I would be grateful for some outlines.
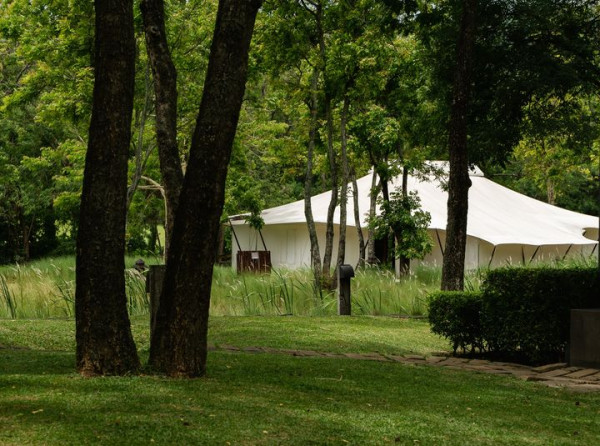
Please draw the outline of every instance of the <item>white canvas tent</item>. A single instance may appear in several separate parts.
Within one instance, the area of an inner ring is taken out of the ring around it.
[[[469,270],[474,268],[561,258],[568,256],[591,256],[597,248],[599,218],[562,209],[525,196],[486,179],[478,168],[473,168],[470,174],[472,185],[469,191],[469,201],[466,256],[465,265]],[[265,210],[261,214],[265,223],[262,234],[267,249],[271,251],[271,259],[274,267],[298,268],[310,265],[310,242],[304,212],[304,200]],[[431,213],[431,222],[428,231],[434,243],[433,251],[421,262],[441,265],[447,219],[447,192],[442,188],[443,176],[441,180],[432,174],[420,179],[411,175],[408,180],[408,190],[418,192],[423,209]],[[263,244],[257,232],[246,224],[243,216],[235,216],[231,221],[237,240],[233,242],[232,260],[235,266],[237,250],[263,250]],[[330,191],[312,197],[312,209],[322,255],[324,250],[326,217],[330,198]],[[352,199],[350,195],[348,202],[346,262],[355,266],[359,258],[358,238],[352,209]],[[361,225],[365,239],[367,238],[366,223],[370,200],[371,174],[357,180]],[[447,168],[447,162],[429,162],[442,171]],[[339,226],[339,207],[334,218],[336,232],[335,247]],[[400,178],[396,178],[390,186],[390,192],[399,185]]]

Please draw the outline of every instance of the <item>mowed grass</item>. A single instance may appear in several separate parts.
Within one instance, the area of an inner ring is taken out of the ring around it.
[[[155,375],[85,379],[74,373],[73,320],[2,321],[0,328],[0,444],[128,444],[268,444],[359,444],[455,444],[535,444],[600,444],[600,395],[578,394],[508,377],[428,367],[345,359],[297,357],[217,351],[209,352],[207,377],[194,380],[173,380]],[[317,350],[368,352],[372,347],[385,352],[419,351],[422,355],[440,348],[444,342],[428,340],[426,323],[387,318],[246,318],[211,318],[210,342],[238,345],[311,347]],[[132,327],[143,357],[147,356],[146,320],[135,319]],[[412,346],[420,338],[420,348]]]

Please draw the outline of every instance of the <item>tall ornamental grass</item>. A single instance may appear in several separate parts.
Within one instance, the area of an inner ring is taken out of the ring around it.
[[[309,269],[296,270],[276,269],[269,275],[245,274],[239,275],[229,267],[215,267],[212,286],[211,315],[281,315],[324,316],[337,314],[337,297],[335,292],[317,292]],[[25,265],[9,265],[0,267],[0,318],[50,318],[74,316],[75,287],[75,264],[73,256],[34,261]],[[397,315],[418,316],[426,314],[425,296],[439,288],[441,272],[439,268],[417,268],[410,276],[396,279],[393,272],[375,267],[367,267],[356,272],[356,276],[352,281],[352,313],[358,315]],[[124,273],[125,277],[128,311],[133,315],[145,315],[149,313],[149,303],[145,288],[145,277],[129,267]],[[133,266],[135,258],[126,258],[126,266]],[[477,285],[477,275],[472,273],[470,281]],[[149,263],[159,263],[150,259]]]

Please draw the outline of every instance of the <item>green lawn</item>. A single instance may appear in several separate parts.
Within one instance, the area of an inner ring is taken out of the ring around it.
[[[540,444],[600,444],[600,394],[577,394],[513,378],[429,367],[344,359],[296,357],[216,351],[209,354],[208,377],[196,380],[172,380],[150,375],[133,377],[84,379],[74,373],[73,320],[1,321],[0,333],[0,444],[313,444]],[[274,317],[265,318],[225,317],[211,319],[210,343],[338,351],[418,352],[424,355],[447,347],[446,343],[429,334],[426,322],[386,318],[308,318]],[[143,357],[148,349],[146,321],[138,318],[132,326]]]

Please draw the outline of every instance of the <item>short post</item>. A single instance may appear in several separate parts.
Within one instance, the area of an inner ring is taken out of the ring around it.
[[[594,368],[600,368],[600,309],[572,309],[570,316],[570,337],[568,361],[571,366]]]
[[[351,278],[356,276],[352,267],[353,266],[346,264],[339,265],[338,274],[338,315],[351,315]]]
[[[161,293],[166,269],[166,265],[150,265],[146,282],[146,291],[150,296],[149,300],[150,308],[150,332],[152,337],[155,327],[158,305]]]

